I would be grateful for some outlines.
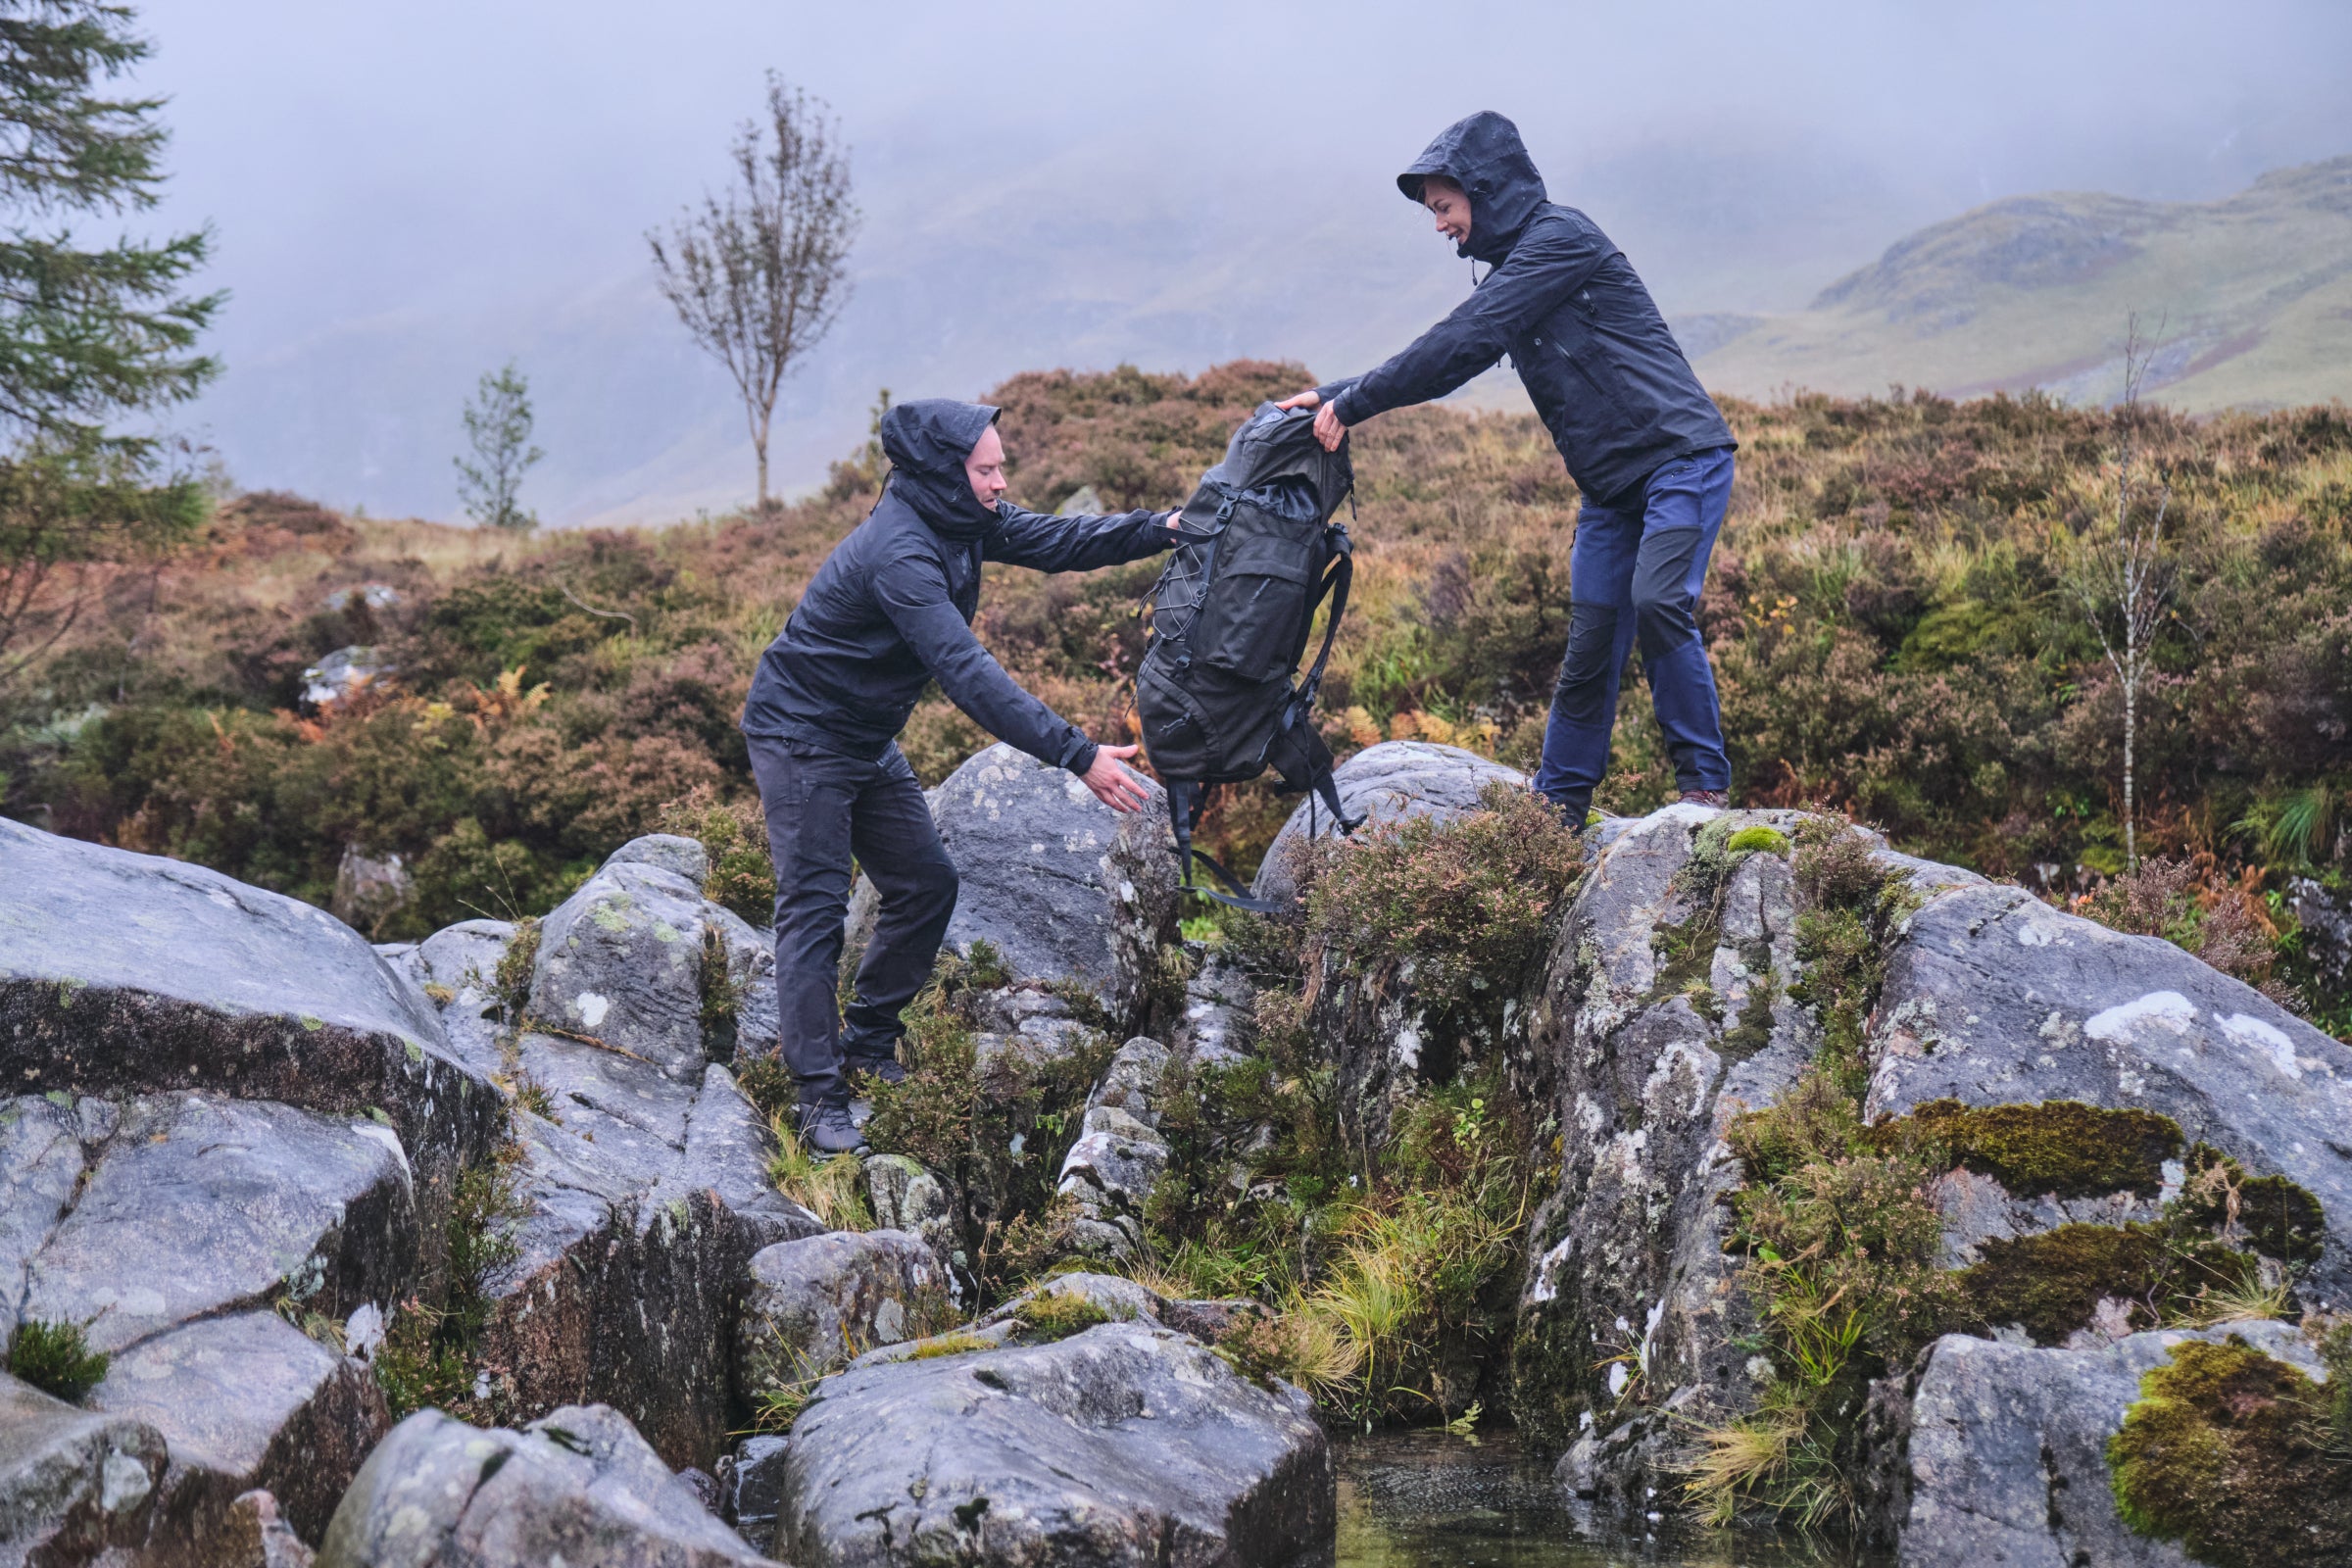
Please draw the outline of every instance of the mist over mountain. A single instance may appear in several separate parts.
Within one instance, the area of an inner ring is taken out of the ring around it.
[[[1575,6],[1359,7],[1339,20],[1221,5],[1150,16],[1070,6],[832,8],[714,0],[660,19],[612,4],[407,5],[396,18],[322,15],[274,0],[163,0],[142,10],[160,50],[140,85],[172,94],[174,186],[160,220],[217,225],[215,283],[234,291],[216,342],[228,370],[188,418],[242,485],[291,488],[379,513],[453,516],[459,407],[480,373],[514,357],[532,380],[546,460],[524,496],[551,522],[644,520],[739,506],[751,491],[750,444],[724,372],[694,350],[652,286],[642,237],[720,175],[730,129],[756,107],[766,68],[831,100],[850,143],[865,227],[852,261],[857,294],[833,334],[785,386],[773,457],[783,486],[807,486],[861,436],[874,393],[970,395],[1027,367],[1197,368],[1241,355],[1299,359],[1327,376],[1366,368],[1463,295],[1471,277],[1390,178],[1443,123],[1482,106],[1518,119],[1557,199],[1585,207],[1633,258],[1671,316],[1730,320],[1798,312],[1828,283],[1925,225],[2020,192],[2092,188],[2137,202],[2217,200],[2268,171],[2352,148],[2352,115],[2330,66],[2352,56],[2352,16],[2332,4],[2256,4],[2221,20],[2194,6],[1982,7],[1957,20],[1833,5],[1793,18],[1701,5],[1658,21]],[[1507,371],[1470,395],[1511,401]]]

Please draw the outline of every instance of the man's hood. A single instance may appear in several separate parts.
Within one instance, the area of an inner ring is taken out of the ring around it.
[[[964,462],[1001,411],[995,407],[935,398],[896,404],[884,412],[879,423],[879,440],[893,466],[908,472],[962,474]]]
[[[1441,173],[1461,186],[1470,197],[1473,224],[1468,242],[1456,248],[1461,256],[1496,264],[1505,257],[1537,207],[1547,199],[1546,190],[1513,122],[1498,113],[1485,110],[1459,121],[1442,132],[1396,180],[1406,198],[1420,203],[1424,176]]]
[[[945,399],[923,399],[895,405],[884,413],[879,423],[879,440],[894,469],[889,485],[926,524],[945,537],[961,540],[977,538],[999,519],[996,510],[983,506],[973,492],[965,472],[965,460],[1000,414],[999,408]]]

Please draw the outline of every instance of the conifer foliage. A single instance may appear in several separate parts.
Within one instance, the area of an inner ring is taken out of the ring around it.
[[[224,297],[186,291],[207,257],[210,235],[202,230],[152,241],[123,235],[93,242],[77,227],[153,207],[164,179],[162,99],[116,92],[113,85],[151,52],[129,8],[84,0],[0,0],[0,423],[12,445],[0,462],[0,690],[72,624],[84,602],[91,566],[152,549],[190,532],[201,516],[201,492],[185,475],[166,476],[168,450],[154,435],[109,432],[111,422],[191,398],[217,370],[196,343]]]

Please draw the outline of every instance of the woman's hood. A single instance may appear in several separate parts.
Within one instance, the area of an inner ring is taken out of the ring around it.
[[[1547,200],[1546,189],[1512,121],[1497,113],[1484,110],[1455,122],[1441,133],[1397,179],[1398,188],[1412,201],[1421,202],[1423,177],[1440,173],[1459,184],[1471,199],[1472,228],[1468,242],[1456,248],[1460,255],[1497,265],[1506,255],[1538,206]]]

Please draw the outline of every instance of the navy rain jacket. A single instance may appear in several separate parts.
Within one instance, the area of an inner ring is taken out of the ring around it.
[[[828,557],[756,671],[740,728],[748,735],[779,738],[868,760],[878,759],[904,726],[930,679],[988,732],[1046,761],[1082,774],[1096,760],[1097,745],[1013,681],[971,632],[984,561],[1055,571],[1091,569],[1154,555],[1174,542],[1163,512],[1065,517],[1041,515],[1004,502],[984,508],[968,485],[963,462],[1000,412],[994,407],[932,398],[894,406],[881,417],[880,440],[894,470],[875,510]]]
[[[1423,176],[1444,173],[1467,191],[1472,209],[1471,236],[1457,253],[1493,267],[1459,308],[1371,373],[1331,387],[1342,422],[1352,425],[1387,411],[1443,397],[1509,355],[1579,488],[1598,502],[1623,501],[1662,465],[1697,452],[1737,445],[1722,416],[1698,382],[1634,269],[1595,224],[1580,211],[1552,203],[1512,121],[1484,111],[1447,127],[1396,181],[1408,199],[1421,200]]]

